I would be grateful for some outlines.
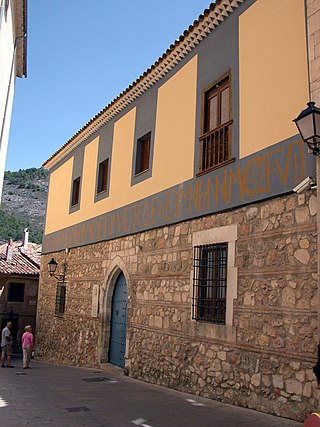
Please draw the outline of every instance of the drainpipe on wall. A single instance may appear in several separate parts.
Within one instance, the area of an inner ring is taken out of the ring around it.
[[[318,339],[320,343],[320,155],[316,155],[316,168],[317,202],[317,257],[316,255],[317,263],[317,309],[318,311],[317,328]],[[316,104],[320,105],[320,99],[317,99],[317,95],[316,91],[312,91],[312,84],[317,80],[315,76],[311,76],[310,57],[314,57],[310,55],[310,49],[315,47],[315,40],[313,37],[313,44],[311,47],[308,39],[312,40],[310,35],[313,34],[315,29],[310,28],[309,23],[309,18],[308,11],[314,9],[309,8],[310,0],[305,0],[305,8],[306,30],[307,63],[308,71],[309,97],[309,101],[313,100]],[[313,11],[313,15],[317,13],[320,17],[320,8],[318,5],[318,9]],[[316,29],[319,30],[320,28]]]

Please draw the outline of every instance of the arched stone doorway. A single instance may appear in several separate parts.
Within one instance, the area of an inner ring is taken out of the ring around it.
[[[103,291],[101,303],[101,325],[99,342],[100,364],[109,363],[107,362],[114,363],[110,359],[110,345],[111,341],[112,317],[116,309],[113,303],[114,301],[114,296],[119,283],[119,290],[124,290],[124,287],[120,285],[124,280],[127,294],[126,320],[125,337],[125,350],[124,361],[122,358],[122,367],[126,368],[129,354],[130,315],[129,317],[130,309],[130,280],[127,268],[122,258],[118,256],[109,264],[106,272],[106,276],[102,291]],[[120,312],[118,311],[118,317]]]
[[[109,348],[108,361],[113,364],[123,368],[125,367],[126,334],[127,316],[128,294],[126,280],[123,273],[121,272],[117,279],[114,289],[112,299],[111,315],[110,334]]]

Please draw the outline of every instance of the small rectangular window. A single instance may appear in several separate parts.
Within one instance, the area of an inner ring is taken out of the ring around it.
[[[107,190],[108,177],[109,159],[106,159],[106,160],[102,162],[99,164],[98,179],[97,194],[101,193]]]
[[[218,324],[226,324],[226,303],[227,281],[227,257],[228,247],[227,243],[213,244],[194,247],[194,264],[192,317],[194,320]]]
[[[72,193],[71,206],[75,206],[79,204],[80,192],[80,176],[73,181]]]
[[[57,286],[56,294],[55,313],[56,315],[60,315],[64,314],[65,310],[66,294],[66,285],[64,284],[58,283]]]
[[[24,302],[25,283],[10,283],[9,285],[7,297],[7,301],[12,302]]]
[[[204,97],[203,116],[202,120],[203,126],[203,133],[200,139],[200,157],[199,172],[204,172],[231,160],[231,126],[232,122],[231,113],[230,78],[228,76],[217,83],[204,93]]]
[[[150,132],[144,136],[143,137],[138,139],[137,144],[136,160],[135,171],[135,175],[136,175],[145,171],[149,169],[150,152],[151,138],[151,134]]]

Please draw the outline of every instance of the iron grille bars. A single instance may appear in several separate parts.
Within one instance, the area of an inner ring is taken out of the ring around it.
[[[226,301],[227,279],[227,251],[228,247],[227,243],[221,243],[217,244],[194,246],[193,296],[192,301],[192,318],[196,320],[201,321],[219,324],[225,324],[226,314]]]

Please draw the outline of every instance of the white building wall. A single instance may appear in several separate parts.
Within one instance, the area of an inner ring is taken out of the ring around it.
[[[5,1],[1,0],[0,27],[0,204],[1,202],[1,198],[5,165],[9,135],[13,101],[15,81],[15,70],[12,66],[12,63],[14,55],[14,32],[12,8],[12,0],[10,1],[8,11],[5,13],[4,9]]]

